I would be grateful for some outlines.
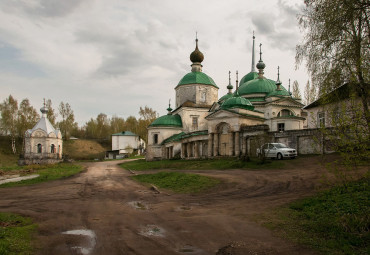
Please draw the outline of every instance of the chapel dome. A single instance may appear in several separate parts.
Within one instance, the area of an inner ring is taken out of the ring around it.
[[[266,97],[271,97],[275,96],[279,97],[280,96],[290,96],[289,92],[285,90],[286,89],[281,87],[283,86],[280,86],[281,90],[275,90],[269,93],[268,93]]]
[[[196,39],[196,47],[194,51],[190,54],[190,58],[191,62],[196,63],[200,63],[204,60],[204,56],[202,52],[198,49],[198,39]]]
[[[257,78],[258,78],[258,73],[256,72],[250,72],[247,74],[241,79],[239,85],[240,83],[240,86],[245,83],[251,80],[253,80]]]
[[[202,72],[191,72],[187,74],[179,81],[179,82],[177,86],[191,84],[201,84],[210,85],[215,87],[218,88],[216,84],[213,79],[204,73]]]
[[[247,82],[243,84],[239,87],[238,91],[241,96],[251,94],[260,94],[262,93],[267,94],[271,92],[276,91],[276,85],[275,81],[269,79],[263,78],[262,79],[258,78]],[[280,86],[282,90],[288,93],[284,87]]]
[[[240,108],[251,110],[254,110],[254,107],[248,99],[242,97],[241,98],[237,92],[236,94],[224,101],[221,106],[221,109]]]
[[[182,120],[180,116],[181,115],[176,114],[176,115],[167,114],[167,115],[162,116],[153,121],[149,126],[152,127],[182,127]]]

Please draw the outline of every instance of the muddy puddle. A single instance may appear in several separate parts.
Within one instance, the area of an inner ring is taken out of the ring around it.
[[[62,232],[62,234],[67,235],[72,235],[81,236],[85,237],[87,242],[86,245],[82,246],[72,246],[71,249],[75,250],[78,254],[87,255],[91,254],[92,250],[93,251],[96,244],[96,236],[94,231],[86,229],[76,229],[78,230],[73,230]]]

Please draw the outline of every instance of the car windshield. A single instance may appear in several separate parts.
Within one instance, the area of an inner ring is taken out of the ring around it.
[[[277,148],[286,148],[288,147],[284,144],[280,143],[277,143],[273,145]]]

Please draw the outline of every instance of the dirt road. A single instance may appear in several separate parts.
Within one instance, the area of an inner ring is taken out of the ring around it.
[[[310,160],[304,168],[291,163],[289,168],[282,170],[265,170],[191,171],[222,179],[223,183],[217,188],[205,194],[197,195],[171,194],[164,192],[158,193],[129,179],[131,173],[118,167],[118,161],[87,163],[88,170],[72,178],[30,186],[0,189],[0,211],[8,211],[32,217],[39,226],[38,241],[40,254],[64,255],[69,254],[140,254],[144,255],[191,254],[215,254],[219,249],[232,243],[232,247],[225,248],[218,254],[315,254],[310,251],[273,236],[270,231],[253,222],[252,216],[295,199],[312,193],[321,175],[319,167]]]

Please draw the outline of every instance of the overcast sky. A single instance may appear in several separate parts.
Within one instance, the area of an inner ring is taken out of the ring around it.
[[[251,70],[252,31],[255,30],[256,44],[262,43],[263,59],[266,65],[265,76],[273,80],[277,79],[277,66],[280,66],[281,80],[288,89],[288,79],[298,80],[303,95],[303,88],[308,79],[304,65],[295,71],[295,48],[302,40],[296,17],[303,5],[303,0],[175,0],[0,0],[0,98],[1,102],[10,94],[20,101],[26,97],[37,110],[42,106],[43,98],[52,100],[55,109],[61,101],[70,104],[80,125],[102,113],[126,118],[131,115],[138,116],[139,107],[147,105],[157,111],[161,115],[165,114],[169,98],[174,103],[175,95],[174,88],[182,77],[191,70],[189,56],[195,47],[195,32],[198,31],[199,49],[204,53],[203,72],[212,77],[220,89],[219,97],[227,93],[228,71],[232,71],[232,82],[235,87],[235,71],[239,70],[239,80]]]

